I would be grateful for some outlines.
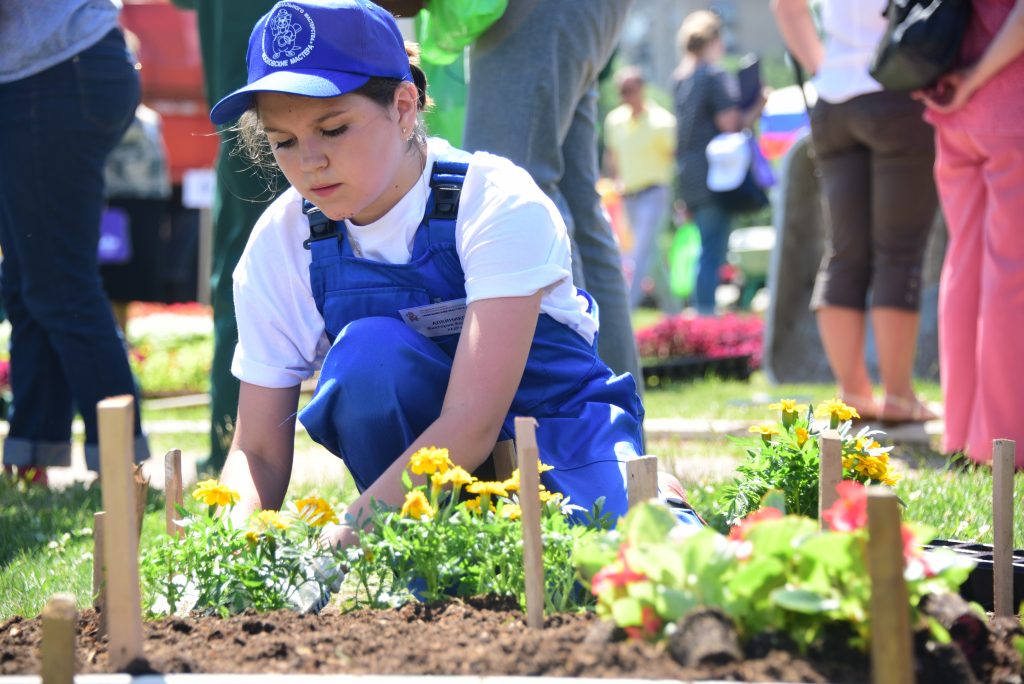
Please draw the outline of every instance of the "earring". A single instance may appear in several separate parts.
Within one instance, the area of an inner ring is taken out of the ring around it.
[[[407,129],[406,127],[402,127],[401,132],[404,137],[407,133]]]

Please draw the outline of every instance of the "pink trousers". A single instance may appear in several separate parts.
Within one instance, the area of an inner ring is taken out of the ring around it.
[[[1005,438],[1017,441],[1016,467],[1024,467],[1024,135],[991,135],[964,131],[956,126],[936,126],[937,147],[935,173],[942,205],[949,228],[949,242],[942,272],[939,306],[940,363],[945,412],[944,451],[965,451],[973,461],[990,462],[993,438]]]

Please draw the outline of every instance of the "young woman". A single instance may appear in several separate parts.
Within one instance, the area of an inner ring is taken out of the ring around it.
[[[1024,241],[1021,234],[1021,217],[1024,213],[1024,31],[1024,0],[974,0],[956,71],[941,80],[937,87],[921,95],[928,107],[928,119],[934,124],[937,149],[935,176],[949,231],[949,243],[942,271],[939,302],[940,362],[945,412],[944,451],[965,453],[975,462],[991,462],[992,440],[1003,438],[1017,441],[1016,466],[1024,469],[1024,426],[1020,419],[1018,391],[1024,382],[1024,365],[1017,346],[1017,333],[1024,330]]]
[[[542,459],[555,467],[543,476],[546,485],[587,510],[602,496],[613,515],[626,511],[624,462],[640,454],[642,410],[631,375],[615,376],[596,355],[597,311],[589,295],[573,286],[568,235],[557,210],[522,169],[486,153],[468,154],[424,135],[419,116],[426,103],[425,79],[408,54],[392,15],[367,0],[336,0],[328,2],[279,2],[257,24],[250,39],[248,84],[214,106],[210,118],[219,125],[241,115],[240,129],[250,141],[267,143],[290,186],[257,223],[234,275],[239,339],[232,370],[242,383],[234,441],[221,479],[243,493],[238,513],[280,506],[290,478],[299,383],[320,370],[316,393],[298,417],[313,439],[344,460],[361,492],[348,511],[357,520],[372,500],[399,506],[403,497],[400,476],[411,454],[423,446],[446,446],[457,464],[472,472],[483,464],[499,436],[510,436],[513,416],[534,416]],[[357,530],[342,525],[330,532],[333,543],[352,544]]]

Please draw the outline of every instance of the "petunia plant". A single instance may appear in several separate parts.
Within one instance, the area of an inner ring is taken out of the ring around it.
[[[822,429],[829,428],[836,431],[842,444],[843,478],[865,484],[894,485],[900,477],[892,469],[889,462],[890,447],[883,447],[878,440],[885,434],[866,425],[854,432],[853,420],[859,418],[856,409],[837,399],[823,402],[814,410],[791,399],[783,399],[768,408],[779,411],[779,419],[753,426],[749,430],[758,437],[741,441],[746,447],[747,459],[737,467],[738,475],[734,482],[725,487],[719,502],[727,524],[733,525],[760,507],[765,496],[775,490],[783,492],[787,513],[817,518],[820,463],[819,438]]]
[[[804,648],[828,630],[832,635],[845,633],[854,647],[866,648],[870,639],[869,622],[870,582],[865,555],[867,536],[866,488],[850,480],[839,485],[840,500],[823,515],[830,529],[822,532],[812,519],[784,514],[776,508],[763,508],[741,521],[727,536],[706,528],[697,530],[678,526],[669,512],[655,504],[643,504],[631,510],[615,531],[584,541],[573,556],[581,576],[597,599],[597,613],[621,626],[629,636],[654,641],[664,637],[667,627],[695,608],[716,606],[732,618],[744,639],[769,630],[785,632]],[[922,552],[920,542],[930,540],[933,531],[923,527],[903,525],[905,573],[912,611],[926,594],[954,592],[967,577],[974,562],[949,551]]]
[[[400,509],[374,504],[368,520],[352,521],[363,528],[359,546],[347,550],[348,575],[342,591],[351,607],[393,607],[411,600],[433,602],[447,598],[488,594],[515,597],[525,606],[519,470],[503,481],[481,481],[451,461],[446,449],[429,447],[414,454],[402,479],[407,493]],[[576,542],[610,525],[598,508],[585,516],[589,524],[573,524],[569,517],[582,513],[558,493],[551,492],[540,484],[541,520],[544,550],[545,602],[548,611],[563,611],[589,601],[587,594],[579,592],[570,555]],[[414,486],[411,475],[423,476],[425,483]],[[542,473],[551,467],[541,464]]]
[[[230,510],[238,502],[239,494],[214,479],[198,483],[192,497],[206,509],[196,514],[179,508],[182,518],[177,522],[185,531],[183,539],[167,536],[154,541],[139,559],[146,611],[151,615],[183,613],[193,610],[228,615],[250,608],[265,611],[294,606],[297,593],[315,585],[316,594],[340,573],[333,554],[321,546],[319,539],[322,526],[339,520],[333,508],[326,500],[313,496],[288,503],[283,511],[260,510],[243,524],[235,524]]]

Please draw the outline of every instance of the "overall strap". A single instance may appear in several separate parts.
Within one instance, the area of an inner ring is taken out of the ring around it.
[[[424,221],[428,229],[428,238],[431,243],[442,241],[453,241],[461,193],[468,167],[468,163],[438,160],[433,164],[430,182],[431,191],[424,217]]]
[[[303,247],[311,251],[314,261],[326,257],[335,256],[339,254],[340,247],[339,234],[337,222],[331,220],[317,207],[308,200],[303,199],[302,210],[307,217],[310,231],[309,236],[303,243]]]

